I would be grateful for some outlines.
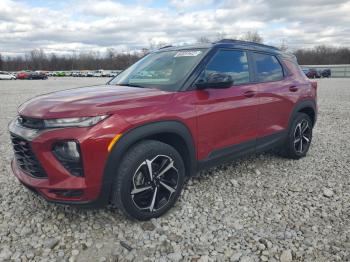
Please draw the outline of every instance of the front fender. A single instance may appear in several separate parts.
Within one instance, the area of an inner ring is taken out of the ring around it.
[[[179,136],[184,140],[188,150],[190,158],[189,161],[189,174],[192,175],[196,173],[197,163],[195,145],[193,138],[189,130],[186,125],[179,121],[173,120],[175,121],[162,121],[150,123],[135,127],[129,130],[123,134],[113,147],[108,157],[107,163],[104,170],[103,178],[103,182],[101,190],[101,197],[108,200],[111,192],[113,179],[117,172],[118,166],[122,158],[127,150],[133,145],[139,141],[148,137],[159,134],[164,133],[171,133],[175,134]]]

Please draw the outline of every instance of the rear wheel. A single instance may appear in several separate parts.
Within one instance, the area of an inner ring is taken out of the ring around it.
[[[310,146],[312,139],[312,132],[313,124],[311,118],[307,114],[303,113],[298,113],[294,118],[288,133],[288,135],[284,145],[282,149],[282,155],[289,158],[295,159],[299,159],[306,156]]]
[[[146,140],[139,143],[129,149],[120,164],[117,175],[113,184],[113,196],[112,200],[117,206],[126,216],[140,220],[146,220],[158,217],[164,214],[171,208],[178,198],[181,192],[184,183],[185,175],[185,169],[183,161],[178,152],[172,147],[162,142],[150,140]]]

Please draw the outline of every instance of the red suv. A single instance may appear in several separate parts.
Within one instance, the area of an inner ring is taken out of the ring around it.
[[[308,151],[317,114],[316,97],[317,84],[309,82],[299,67],[294,56],[280,51],[274,47],[242,41],[222,40],[218,43],[181,47],[166,47],[149,54],[127,69],[105,85],[73,89],[42,95],[26,102],[19,109],[19,116],[9,125],[15,156],[11,166],[15,175],[25,186],[39,194],[49,201],[92,206],[99,206],[113,203],[129,217],[142,220],[158,217],[170,209],[179,196],[185,180],[204,168],[247,154],[278,148],[289,158],[298,159],[305,156]]]

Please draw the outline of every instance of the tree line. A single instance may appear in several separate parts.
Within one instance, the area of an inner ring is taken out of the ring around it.
[[[117,52],[112,49],[108,50],[105,54],[101,54],[98,52],[87,52],[75,53],[68,55],[58,55],[54,53],[46,54],[42,49],[36,49],[21,56],[12,56],[5,57],[0,54],[0,70],[7,71],[34,70],[56,71],[83,70],[97,70],[101,69],[110,70],[122,70],[134,63],[142,57],[145,53],[125,53]]]
[[[300,65],[322,65],[345,64],[350,64],[350,49],[346,47],[340,47],[322,46],[318,46],[311,49],[300,49],[294,52]]]
[[[40,49],[36,49],[22,56],[17,56],[5,57],[0,54],[0,70],[7,71],[34,70],[61,71],[76,70],[96,70],[100,69],[111,70],[123,70],[138,60],[152,50],[168,44],[163,43],[158,45],[152,44],[149,49],[144,49],[140,52],[118,52],[113,49],[108,49],[106,53],[92,52],[85,52],[75,53],[68,55],[58,55],[54,53],[48,54]],[[299,49],[293,52],[297,58],[300,65],[317,65],[340,64],[350,64],[350,48],[346,47],[317,46],[310,49]],[[251,32],[249,31],[240,38],[228,37],[224,34],[218,34],[215,38],[201,37],[197,39],[197,43],[207,43],[216,41],[225,38],[245,40],[260,43],[265,42],[258,32]],[[284,41],[278,48],[288,51],[288,47]]]

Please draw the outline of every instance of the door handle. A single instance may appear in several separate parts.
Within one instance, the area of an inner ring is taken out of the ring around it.
[[[244,96],[248,98],[254,97],[256,94],[256,92],[251,90],[244,92]]]
[[[290,86],[289,89],[291,92],[295,92],[298,91],[298,87],[296,86]]]

